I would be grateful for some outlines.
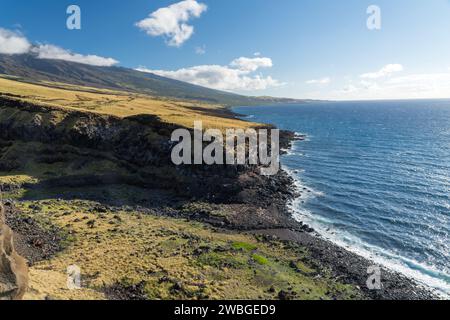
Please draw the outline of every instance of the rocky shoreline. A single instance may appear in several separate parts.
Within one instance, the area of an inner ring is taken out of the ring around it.
[[[305,247],[309,249],[317,263],[322,268],[326,268],[330,269],[335,277],[353,285],[368,299],[383,300],[429,300],[440,299],[439,294],[430,289],[425,287],[414,280],[399,273],[380,266],[381,270],[381,290],[369,290],[366,283],[369,276],[367,269],[377,264],[365,258],[347,250],[323,238],[307,225],[297,221],[293,221],[292,213],[288,207],[292,200],[302,192],[306,192],[309,190],[297,190],[292,178],[283,169],[282,172],[273,178],[283,185],[283,193],[289,196],[278,203],[281,212],[287,215],[286,226],[282,228],[278,228],[274,227],[263,230],[258,230],[257,233],[285,241],[292,242]],[[294,132],[282,131],[280,141],[281,149],[290,149],[296,140],[303,140],[305,137],[297,137]],[[280,198],[275,195],[274,204]]]

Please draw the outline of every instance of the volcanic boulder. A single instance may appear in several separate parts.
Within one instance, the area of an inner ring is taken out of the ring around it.
[[[28,285],[28,267],[25,259],[18,255],[14,248],[13,235],[13,231],[5,224],[5,210],[2,204],[0,204],[0,300],[21,300],[26,292]]]

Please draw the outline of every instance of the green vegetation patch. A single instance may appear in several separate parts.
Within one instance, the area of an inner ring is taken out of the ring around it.
[[[253,260],[257,263],[261,265],[267,265],[269,262],[269,260],[263,256],[258,254],[253,254],[252,257]]]
[[[253,244],[244,242],[234,242],[232,245],[232,247],[236,250],[241,250],[252,251],[257,249],[257,246]]]

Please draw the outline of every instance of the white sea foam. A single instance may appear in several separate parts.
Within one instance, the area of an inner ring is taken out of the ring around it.
[[[290,156],[295,154],[292,149],[288,148],[284,148],[279,150],[283,153],[285,154],[283,155]]]
[[[299,174],[304,172],[304,170],[294,169],[286,167],[282,168],[294,179],[294,185],[300,192],[301,190],[302,195],[294,200],[299,202],[304,201],[309,198],[309,197],[314,196],[318,197],[323,196],[323,193],[319,191],[313,189],[303,184],[299,176]]]
[[[304,133],[298,132],[294,132],[294,137],[300,141],[304,142],[311,141],[309,140],[313,137],[309,135]]]
[[[367,243],[363,241],[359,238],[343,230],[333,230],[332,226],[333,222],[306,209],[304,204],[312,197],[323,196],[323,193],[315,191],[304,185],[299,177],[292,168],[286,170],[294,179],[295,186],[300,190],[306,188],[311,191],[293,200],[289,205],[291,211],[293,216],[297,221],[305,223],[312,227],[319,236],[332,242],[339,246],[370,260],[379,265],[402,274],[417,281],[421,285],[431,289],[446,299],[450,298],[450,283],[438,278],[438,276],[443,274],[433,266],[423,264]],[[435,277],[430,275],[436,275]]]

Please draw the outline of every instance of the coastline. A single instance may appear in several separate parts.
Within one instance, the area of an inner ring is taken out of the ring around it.
[[[323,223],[319,222],[314,222],[314,212],[307,211],[306,214],[302,209],[302,205],[306,200],[302,198],[296,198],[288,205],[296,221],[309,225],[314,231],[314,235],[324,240],[332,243],[338,247],[343,248],[352,253],[369,261],[374,265],[380,266],[386,270],[397,273],[408,279],[412,280],[420,287],[431,292],[442,299],[449,299],[449,295],[445,288],[443,283],[435,282],[436,280],[413,269],[401,264],[402,259],[406,260],[407,258],[391,255],[384,256],[375,254],[367,249],[363,246],[358,246],[358,238],[352,239],[356,242],[355,246],[351,243],[345,242],[345,239],[353,236],[349,234],[340,237],[337,231]],[[292,173],[293,179],[300,183],[300,182]],[[399,260],[392,261],[388,258],[397,259]]]
[[[342,246],[326,238],[303,221],[294,217],[295,213],[293,207],[295,201],[300,199],[302,192],[308,192],[308,188],[299,188],[293,173],[282,165],[280,170],[289,177],[289,189],[294,190],[290,197],[283,205],[288,218],[299,224],[300,228],[273,228],[257,231],[265,235],[294,243],[308,248],[311,252],[313,257],[322,268],[330,268],[335,277],[353,285],[368,299],[383,300],[422,300],[445,299],[443,295],[437,290],[420,283],[416,280],[390,268],[376,263],[369,258]],[[307,137],[291,131],[281,130],[280,139],[280,148],[282,155],[288,153],[296,141],[302,141]],[[381,290],[371,290],[367,288],[366,282],[370,274],[367,273],[368,268],[375,265],[381,267]],[[237,118],[245,120],[247,116],[235,113],[231,110]]]

